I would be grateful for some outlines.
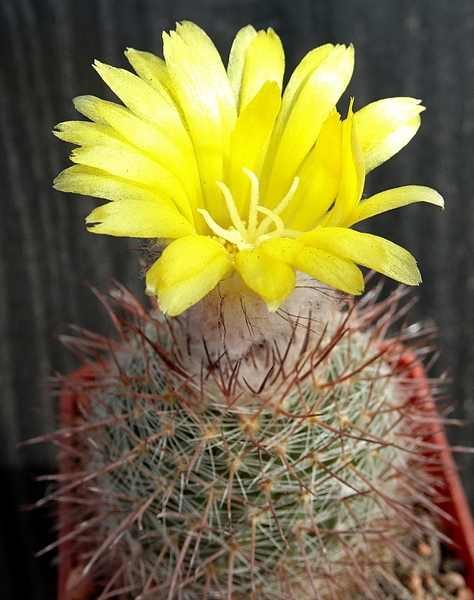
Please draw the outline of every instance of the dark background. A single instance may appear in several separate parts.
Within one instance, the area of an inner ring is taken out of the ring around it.
[[[287,54],[287,74],[307,51],[322,43],[354,43],[356,50],[356,70],[348,92],[356,97],[356,109],[379,98],[403,95],[421,98],[427,109],[420,132],[407,148],[368,177],[367,193],[407,184],[431,185],[447,199],[445,213],[425,204],[409,207],[370,220],[369,229],[408,248],[417,257],[425,283],[414,292],[420,299],[413,311],[413,319],[441,327],[439,344],[443,351],[434,374],[450,367],[449,393],[458,404],[454,415],[467,421],[466,428],[449,431],[454,444],[474,445],[474,314],[472,298],[474,283],[474,1],[463,0],[0,0],[0,521],[0,600],[52,600],[55,596],[50,557],[35,560],[32,555],[54,537],[46,512],[22,512],[18,508],[42,496],[46,486],[32,481],[36,475],[55,471],[55,453],[46,445],[16,449],[16,443],[53,429],[56,404],[40,381],[55,370],[67,373],[78,364],[52,335],[66,331],[67,321],[102,332],[110,325],[85,281],[104,289],[111,274],[141,295],[143,283],[138,279],[135,253],[127,250],[136,244],[127,240],[87,234],[83,222],[95,201],[52,191],[51,180],[67,164],[68,147],[49,133],[55,123],[77,118],[70,99],[88,93],[111,98],[90,64],[95,58],[117,66],[128,66],[122,52],[128,46],[161,53],[161,30],[170,30],[177,20],[190,19],[206,29],[226,58],[236,30],[250,22],[257,28],[273,27],[281,37]],[[466,492],[474,505],[474,455],[458,456]]]

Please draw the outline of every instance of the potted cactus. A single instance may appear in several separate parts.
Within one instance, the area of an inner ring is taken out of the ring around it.
[[[226,70],[213,44],[202,30],[186,21],[164,37],[164,59],[130,49],[126,54],[137,75],[99,63],[94,67],[125,106],[83,95],[74,104],[90,121],[61,123],[55,134],[79,146],[70,157],[76,164],[57,176],[56,189],[109,199],[86,218],[92,232],[150,239],[143,252],[147,294],[157,298],[156,310],[148,311],[120,285],[101,299],[119,332],[115,339],[85,333],[83,340],[64,340],[85,358],[86,371],[63,380],[64,427],[52,436],[64,451],[58,489],[49,496],[61,503],[61,556],[72,569],[61,569],[61,598],[222,599],[388,598],[387,585],[397,586],[394,569],[414,559],[413,543],[446,535],[440,467],[446,462],[435,434],[442,421],[427,409],[427,379],[412,375],[425,346],[413,342],[403,327],[392,330],[401,313],[401,288],[381,303],[372,290],[359,303],[351,299],[365,289],[360,264],[410,286],[421,280],[414,257],[391,241],[351,229],[354,224],[373,215],[420,200],[443,208],[441,196],[427,187],[405,186],[362,199],[365,174],[400,150],[416,132],[422,107],[412,98],[383,99],[353,113],[353,100],[343,121],[335,107],[350,78],[353,66],[353,47],[325,45],[310,52],[297,67],[282,95],[284,57],[280,40],[272,30],[258,32],[248,25],[236,35]]]

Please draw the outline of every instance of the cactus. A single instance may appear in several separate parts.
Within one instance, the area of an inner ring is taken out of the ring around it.
[[[378,597],[373,590],[376,581],[389,580],[396,561],[410,560],[410,551],[402,542],[408,534],[421,538],[432,525],[419,518],[419,507],[431,508],[432,489],[421,452],[424,443],[420,402],[412,402],[418,383],[409,384],[401,364],[403,331],[387,339],[386,333],[403,311],[398,304],[405,291],[400,289],[378,305],[370,294],[357,305],[322,286],[303,284],[278,313],[257,320],[262,301],[251,297],[246,305],[226,306],[225,295],[218,312],[232,320],[232,352],[226,348],[224,323],[212,314],[217,304],[208,298],[177,319],[166,320],[158,313],[150,314],[123,287],[117,287],[110,297],[100,296],[118,329],[117,341],[85,333],[85,339],[65,338],[65,342],[83,355],[91,370],[87,379],[67,378],[60,383],[78,397],[76,424],[53,435],[65,453],[74,459],[74,468],[59,475],[60,487],[50,497],[75,506],[69,515],[74,527],[65,537],[74,539],[72,552],[81,565],[82,578],[103,582],[97,598],[183,599],[288,599]],[[222,327],[205,331],[208,318]],[[235,313],[243,317],[240,331]]]
[[[418,130],[422,108],[415,98],[385,98],[354,112],[352,99],[344,120],[335,107],[348,84],[354,65],[354,48],[327,44],[306,54],[283,91],[284,51],[276,32],[245,27],[236,34],[226,71],[215,45],[198,26],[185,21],[163,37],[164,60],[130,48],[125,54],[137,75],[96,61],[95,70],[123,102],[123,106],[88,95],[75,99],[75,107],[91,121],[59,123],[56,136],[79,146],[70,156],[75,164],[55,178],[56,189],[108,199],[85,219],[92,232],[152,240],[144,250],[146,293],[157,298],[157,310],[151,315],[120,286],[109,299],[101,297],[118,330],[117,341],[87,333],[83,341],[67,341],[92,364],[87,382],[68,377],[63,383],[78,399],[78,423],[52,436],[69,458],[52,497],[77,508],[61,539],[70,542],[84,581],[101,582],[97,597],[166,600],[254,600],[376,598],[376,582],[390,579],[394,563],[409,556],[405,535],[422,536],[428,527],[414,509],[431,510],[432,480],[423,469],[422,400],[423,394],[404,381],[402,334],[386,339],[390,327],[403,310],[397,308],[401,290],[377,305],[371,292],[358,306],[340,294],[359,295],[365,288],[359,264],[410,286],[422,281],[413,255],[393,242],[351,229],[358,221],[418,201],[444,208],[442,196],[430,188],[408,185],[363,198],[365,175],[404,147]]]

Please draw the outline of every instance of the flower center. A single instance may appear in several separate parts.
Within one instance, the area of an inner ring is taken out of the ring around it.
[[[250,169],[243,168],[244,173],[249,177],[251,186],[250,193],[248,219],[245,223],[240,216],[234,199],[230,190],[223,182],[215,181],[222,192],[232,224],[229,228],[225,229],[216,223],[208,211],[203,209],[197,209],[203,216],[207,224],[214,233],[224,240],[234,245],[240,250],[257,247],[265,240],[271,238],[290,237],[295,238],[303,232],[287,229],[279,214],[289,205],[299,185],[299,178],[295,177],[289,191],[276,207],[271,210],[259,204],[259,182],[257,177]],[[259,221],[259,214],[267,215]]]

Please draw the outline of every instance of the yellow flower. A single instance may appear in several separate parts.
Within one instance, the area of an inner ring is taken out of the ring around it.
[[[310,51],[294,71],[282,95],[284,55],[280,39],[271,29],[257,32],[251,25],[239,31],[232,46],[227,70],[210,38],[197,26],[186,21],[164,37],[164,61],[149,53],[128,49],[125,55],[138,75],[97,62],[94,68],[125,106],[86,95],[75,99],[75,107],[91,121],[60,123],[55,134],[62,139],[80,146],[70,154],[75,165],[62,172],[55,181],[56,189],[103,198],[111,202],[95,209],[85,220],[94,233],[166,240],[167,248],[147,273],[147,293],[157,295],[163,312],[175,316],[195,304],[231,273],[238,273],[245,284],[264,299],[270,311],[276,310],[295,288],[297,269],[349,294],[360,294],[364,287],[362,274],[356,264],[368,267],[409,285],[421,282],[415,260],[406,250],[382,238],[348,229],[357,222],[393,208],[421,201],[444,207],[442,198],[432,189],[415,186],[398,187],[362,200],[365,174],[398,152],[417,133],[423,108],[413,98],[394,98],[377,101],[354,113],[351,105],[344,121],[334,108],[348,84],[353,70],[353,48],[328,44]]]

